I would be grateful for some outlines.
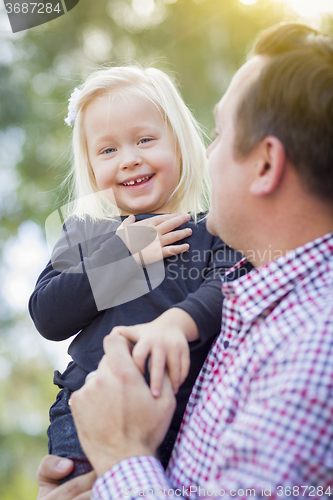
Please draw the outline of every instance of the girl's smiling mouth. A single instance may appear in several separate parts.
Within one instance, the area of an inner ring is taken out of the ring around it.
[[[127,187],[129,187],[141,185],[146,183],[150,181],[151,179],[155,174],[147,174],[149,175],[142,176],[138,176],[131,178],[124,182],[120,183],[120,185]]]

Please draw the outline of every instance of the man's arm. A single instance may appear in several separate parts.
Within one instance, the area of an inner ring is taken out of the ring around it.
[[[231,422],[224,422],[223,410],[220,415],[219,434],[214,437],[214,429],[208,430],[211,446],[215,449],[211,472],[206,480],[200,479],[201,461],[197,462],[192,474],[194,484],[198,482],[203,489],[225,490],[224,498],[239,498],[238,490],[249,489],[259,497],[263,489],[271,491],[270,498],[287,498],[289,490],[315,492],[314,497],[319,498],[324,487],[323,498],[333,494],[332,468],[333,416],[330,338],[326,328],[323,335],[318,335],[319,325],[316,331],[307,332],[282,344],[251,378],[249,395],[243,400],[240,395],[240,404]],[[129,349],[119,336],[110,336],[105,341],[106,355],[96,376],[90,379],[85,387],[73,395],[73,409],[80,438],[87,454],[99,476],[93,488],[93,500],[138,499],[143,496],[140,492],[149,490],[148,498],[153,499],[168,495],[168,489],[173,490],[175,474],[182,476],[180,470],[170,470],[171,483],[155,455],[157,447],[169,425],[173,399],[169,381],[165,378],[161,397],[155,400],[143,383],[141,375],[132,362]],[[189,430],[193,440],[198,431],[197,422],[200,414],[204,421],[213,414],[214,401],[206,399],[198,400],[195,415],[187,424],[179,446],[180,453],[188,453],[196,443],[186,440]],[[227,395],[227,380],[213,381],[215,395],[223,409],[223,400]],[[181,497],[183,493],[179,488],[175,496]]]
[[[169,427],[175,408],[175,400],[170,381],[166,375],[163,381],[161,395],[157,400],[153,398],[143,376],[133,361],[129,342],[120,335],[109,335],[104,340],[104,348],[106,355],[102,358],[95,376],[89,377],[86,383],[80,390],[73,393],[70,401],[72,412],[82,446],[99,477],[121,460],[134,456],[155,456],[158,447],[163,440]]]

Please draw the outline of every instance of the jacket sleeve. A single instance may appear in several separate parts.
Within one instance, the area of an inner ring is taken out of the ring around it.
[[[35,289],[29,300],[29,311],[38,331],[47,339],[58,341],[71,337],[91,323],[101,310],[117,305],[117,300],[127,301],[132,299],[129,294],[141,292],[124,290],[127,282],[135,276],[142,278],[142,269],[136,262],[121,239],[113,232],[103,231],[99,234],[91,230],[91,226],[87,228],[82,222],[74,224],[70,222],[65,226],[59,239],[54,248],[51,259],[38,279]],[[147,286],[145,279],[137,280],[142,287]]]
[[[204,280],[200,287],[193,293],[189,294],[185,300],[175,306],[184,310],[193,318],[197,325],[201,341],[200,345],[209,339],[216,336],[220,332],[223,295],[221,291],[221,281],[225,273],[240,260],[243,256],[229,247],[222,241],[215,236],[212,240],[212,248],[211,257],[204,271]]]

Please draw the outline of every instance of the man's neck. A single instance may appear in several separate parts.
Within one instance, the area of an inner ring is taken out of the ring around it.
[[[276,218],[269,223],[266,227],[262,227],[261,233],[253,242],[252,247],[242,251],[254,267],[259,267],[267,264],[271,261],[276,259],[295,249],[328,233],[333,232],[333,217],[332,208],[326,205],[326,209],[321,211],[319,206],[308,207],[309,209],[300,214],[290,213],[289,219],[287,213],[285,217]]]

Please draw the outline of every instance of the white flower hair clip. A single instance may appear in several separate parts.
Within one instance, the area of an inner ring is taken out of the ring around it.
[[[68,115],[64,120],[67,125],[71,127],[74,125],[76,117],[75,107],[80,91],[78,88],[75,88],[70,97],[68,101],[69,101],[68,108]]]

